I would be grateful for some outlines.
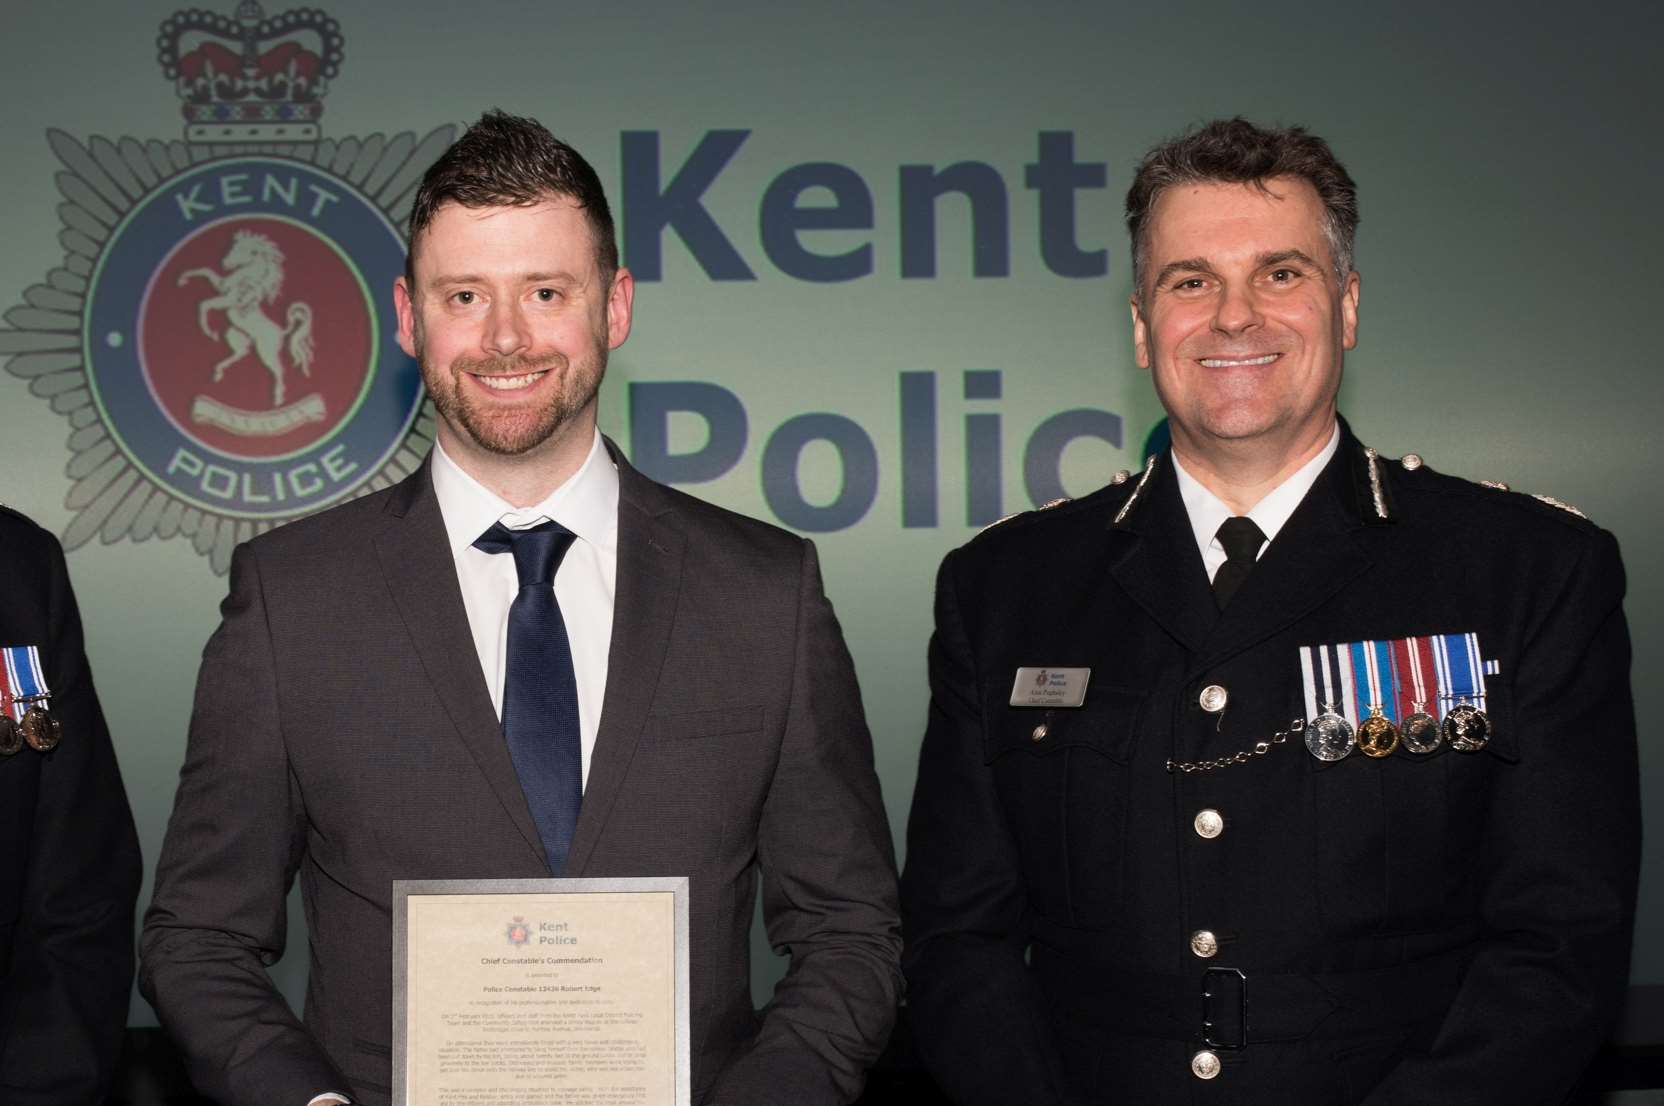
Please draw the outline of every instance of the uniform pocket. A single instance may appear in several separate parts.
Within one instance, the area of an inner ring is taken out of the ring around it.
[[[984,751],[1022,855],[1032,905],[1048,917],[1071,924],[1101,923],[1121,895],[1129,759],[1136,743],[1143,693],[1096,687],[1080,709],[1015,709],[1003,704],[990,711]]]
[[[1402,745],[1388,757],[1370,758],[1356,750],[1338,763],[1309,759],[1315,807],[1313,825],[1320,908],[1328,922],[1355,936],[1423,933],[1444,927],[1454,917],[1464,917],[1475,891],[1471,869],[1495,771],[1507,771],[1520,755],[1513,729],[1510,689],[1493,676],[1486,705],[1490,737],[1485,749],[1469,753],[1454,751],[1445,740],[1432,754],[1411,754]]]

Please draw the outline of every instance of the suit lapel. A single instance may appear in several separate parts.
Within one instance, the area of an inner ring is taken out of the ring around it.
[[[619,472],[620,494],[616,588],[606,691],[579,818],[564,875],[581,875],[596,845],[637,748],[665,659],[680,592],[685,537],[668,523],[674,507],[664,491],[628,465],[611,441],[607,442]]]
[[[1378,513],[1370,502],[1363,448],[1343,420],[1339,448],[1221,616],[1218,612],[1169,455],[1164,455],[1127,515],[1110,529],[1122,535],[1126,545],[1110,569],[1125,592],[1205,667],[1282,631],[1318,607],[1374,563],[1368,539],[1372,526],[1391,523],[1390,508]]]
[[[1151,618],[1192,653],[1200,652],[1218,616],[1210,585],[1179,490],[1169,455],[1163,455],[1143,488],[1135,493],[1138,499],[1120,522],[1111,523],[1111,530],[1120,534],[1125,546],[1110,568],[1120,586]]]
[[[406,625],[421,662],[454,727],[502,805],[542,865],[547,862],[507,747],[478,660],[440,510],[429,475],[430,460],[398,487],[387,505],[387,524],[376,538],[377,553],[393,600]]]

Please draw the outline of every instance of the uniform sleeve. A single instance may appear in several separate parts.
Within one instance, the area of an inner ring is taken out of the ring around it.
[[[756,1040],[720,1076],[706,1101],[726,1105],[772,1103],[813,1106],[849,1103],[859,1097],[868,1069],[887,1043],[900,993],[900,927],[893,849],[853,666],[822,584],[813,545],[804,545],[792,692],[779,760],[763,810],[758,834],[764,920],[772,947],[790,956],[790,966],[763,1012]]]
[[[1587,547],[1528,635],[1512,682],[1519,760],[1499,770],[1481,845],[1483,939],[1429,1053],[1405,1060],[1366,1100],[1367,1106],[1401,1106],[1431,1102],[1550,1104],[1564,1101],[1611,1028],[1626,985],[1639,863],[1640,825],[1636,729],[1629,683],[1630,645],[1622,608],[1625,579],[1614,540],[1600,531]]]
[[[1017,852],[983,755],[981,705],[972,648],[963,626],[954,572],[955,555],[949,554],[938,575],[935,627],[929,654],[931,702],[909,822],[903,892],[909,1021],[926,1065],[949,1098],[962,1106],[1003,1106],[1017,1101],[1033,1106],[1069,1102],[1060,1057],[1041,998],[1025,962],[1028,939],[1026,896]]]
[[[277,991],[266,969],[281,956],[285,943],[286,897],[305,846],[305,814],[289,772],[281,730],[274,663],[258,562],[246,544],[234,554],[229,595],[222,605],[222,623],[207,644],[198,681],[187,751],[141,938],[140,988],[183,1053],[196,1089],[225,1106],[308,1102],[322,1091],[350,1086]]]
[[[41,758],[5,766],[10,771],[39,770],[35,812],[27,842],[7,840],[5,847],[29,849],[21,909],[13,936],[11,969],[0,983],[0,1100],[15,1106],[70,1106],[102,1102],[112,1079],[126,1017],[133,966],[133,912],[142,872],[137,839],[110,738],[85,657],[81,623],[62,552],[56,541],[44,536],[41,557],[6,564],[10,587],[36,587],[47,605],[48,641],[13,644],[38,644],[46,669],[51,709],[63,727],[59,747],[45,757],[26,748],[15,756]]]

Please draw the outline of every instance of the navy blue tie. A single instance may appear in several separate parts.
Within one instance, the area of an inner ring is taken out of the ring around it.
[[[506,672],[501,717],[502,729],[524,794],[546,852],[549,871],[558,875],[563,869],[575,829],[582,798],[582,771],[577,689],[568,635],[552,586],[553,575],[576,536],[550,520],[528,529],[512,530],[496,522],[473,545],[488,553],[513,553],[520,587],[509,611]]]

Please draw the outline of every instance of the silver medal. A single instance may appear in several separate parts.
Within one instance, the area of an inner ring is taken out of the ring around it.
[[[1401,730],[1401,739],[1405,748],[1413,753],[1424,755],[1435,751],[1443,740],[1438,723],[1432,716],[1420,710],[1404,718]]]
[[[1352,725],[1341,715],[1332,711],[1326,711],[1306,725],[1304,738],[1311,755],[1321,760],[1331,762],[1342,760],[1352,752],[1356,739]]]

